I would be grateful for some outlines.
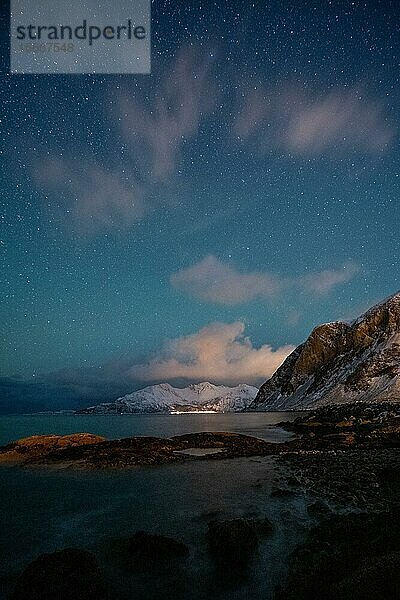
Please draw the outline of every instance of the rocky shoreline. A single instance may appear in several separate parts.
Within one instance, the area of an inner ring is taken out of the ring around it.
[[[400,413],[395,403],[368,405],[358,403],[324,407],[298,417],[294,421],[277,424],[294,434],[294,439],[279,444],[246,435],[224,432],[203,432],[174,436],[169,438],[149,437],[133,437],[113,440],[87,433],[79,433],[68,435],[38,435],[18,440],[0,448],[0,465],[16,464],[26,466],[52,466],[60,468],[93,469],[124,469],[144,465],[158,465],[185,460],[217,460],[253,456],[283,455],[307,464],[307,458],[317,453],[320,473],[324,468],[324,457],[330,455],[344,458],[356,452],[371,451],[400,448]],[[206,451],[195,456],[189,452],[194,449]]]
[[[235,459],[241,457],[275,456],[281,477],[271,495],[281,498],[283,508],[287,498],[303,497],[312,525],[303,543],[294,552],[289,561],[288,578],[275,593],[276,600],[310,600],[317,597],[328,600],[341,599],[389,600],[399,597],[400,535],[400,411],[396,404],[362,405],[358,403],[323,408],[302,415],[292,422],[278,424],[294,434],[293,440],[278,444],[239,434],[205,432],[165,438],[142,437],[108,440],[87,433],[68,436],[36,436],[15,442],[0,449],[0,464],[33,467],[80,469],[126,469],[142,466],[154,466],[181,461]],[[244,564],[256,554],[260,535],[274,535],[274,524],[243,519],[210,522],[208,540],[210,552],[217,562],[233,548]],[[175,550],[183,562],[188,551],[174,540],[162,539],[155,533],[142,532],[130,540],[127,546],[132,556],[129,561],[151,569],[158,560],[169,559]],[[36,570],[30,565],[28,573],[21,576],[20,587],[32,587]],[[76,559],[68,552],[63,556],[46,555],[51,574],[54,561]],[[95,586],[99,575],[88,557]],[[193,449],[203,450],[205,454],[192,454]],[[166,548],[165,557],[160,556],[160,548]]]
[[[278,454],[280,445],[249,436],[225,432],[203,432],[176,436],[169,438],[145,437],[135,437],[111,440],[84,433],[62,436],[34,436],[16,441],[0,448],[0,465],[18,465],[26,467],[48,467],[84,470],[109,469],[126,469],[142,466],[154,466],[187,460],[217,460],[250,456],[264,456]],[[195,454],[191,450],[204,450],[204,453]]]
[[[304,448],[281,457],[280,462],[286,471],[285,484],[292,491],[301,490],[308,498],[308,512],[316,521],[303,542],[293,553],[287,580],[276,593],[276,600],[310,600],[317,597],[327,600],[393,600],[400,597],[400,519],[400,452],[399,441],[400,411],[396,404],[370,406],[356,404],[345,406],[332,406],[320,409],[287,425],[301,435],[306,447],[308,440],[313,449]]]

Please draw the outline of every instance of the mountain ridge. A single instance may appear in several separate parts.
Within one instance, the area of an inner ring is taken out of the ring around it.
[[[246,409],[254,399],[258,391],[255,387],[245,384],[241,384],[234,387],[218,386],[207,381],[187,386],[183,388],[176,388],[168,383],[152,385],[119,398],[112,402],[103,403],[75,411],[75,414],[119,414],[142,413],[168,413],[191,412],[238,412]]]
[[[360,316],[350,323],[338,321],[319,325],[313,329],[309,337],[292,352],[269,380],[262,385],[254,401],[248,410],[271,410],[306,409],[333,403],[391,401],[400,401],[400,291],[396,293],[370,308]]]

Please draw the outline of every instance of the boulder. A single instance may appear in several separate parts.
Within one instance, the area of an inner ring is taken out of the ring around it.
[[[211,554],[218,565],[231,566],[231,567],[246,566],[257,549],[258,545],[257,527],[251,520],[239,518],[222,521],[213,521],[208,524],[208,541]]]
[[[25,568],[19,578],[11,600],[87,600],[91,598],[98,600],[105,600],[109,597],[105,583],[92,554],[83,550],[68,548],[61,551],[48,554],[42,554]]]
[[[188,556],[189,550],[185,544],[174,539],[166,536],[148,533],[144,531],[138,531],[127,539],[127,551],[132,561],[131,566],[142,568],[151,567],[159,563],[167,562],[173,560],[182,559]]]

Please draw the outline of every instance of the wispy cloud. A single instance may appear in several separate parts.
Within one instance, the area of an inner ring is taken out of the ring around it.
[[[118,88],[110,99],[110,110],[104,124],[121,144],[122,150],[119,163],[113,158],[110,164],[119,166],[109,168],[92,155],[92,148],[80,156],[63,156],[58,159],[45,157],[32,163],[32,175],[37,184],[54,198],[60,199],[66,222],[83,234],[114,227],[125,228],[165,204],[168,195],[164,189],[176,190],[178,172],[184,164],[185,151],[201,133],[212,112],[214,119],[220,118],[219,128],[226,131],[232,143],[254,146],[260,154],[275,151],[290,153],[300,158],[318,155],[335,155],[349,149],[365,153],[379,153],[391,144],[395,131],[382,104],[361,89],[335,88],[323,93],[309,92],[299,84],[284,83],[278,86],[244,86],[236,103],[221,91],[219,97],[212,65],[204,48],[183,47],[173,58],[168,69],[160,75],[154,75],[136,88]],[[268,295],[271,282],[264,279],[256,295]],[[59,149],[53,148],[53,156],[61,155]],[[251,289],[259,284],[246,280]],[[230,109],[218,113],[218,106]]]
[[[80,164],[70,159],[63,158],[36,162],[33,169],[33,178],[48,192],[53,191],[57,196],[57,209],[75,230],[85,234],[102,229],[109,229],[114,227],[125,228],[142,217],[148,209],[145,204],[142,189],[118,171],[94,165]]]
[[[126,141],[137,148],[142,154],[147,152],[149,159],[148,165],[150,176],[156,180],[164,180],[175,172],[180,156],[180,150],[184,143],[197,134],[201,120],[211,109],[213,105],[211,90],[210,71],[210,62],[203,59],[204,53],[197,52],[192,48],[184,47],[178,54],[170,69],[163,77],[159,87],[154,94],[154,101],[144,104],[127,93],[119,98],[118,107],[121,130]]]
[[[221,261],[210,254],[198,263],[171,276],[171,282],[174,287],[205,301],[228,305],[240,304],[257,297],[266,298],[275,297],[280,290],[283,283],[277,277],[271,274],[259,272],[244,273]]]
[[[163,206],[166,201],[165,185],[173,185],[184,144],[197,135],[201,121],[211,110],[215,100],[210,77],[211,62],[205,59],[204,51],[185,46],[172,60],[170,68],[160,77],[155,76],[151,80],[154,90],[150,93],[143,90],[135,95],[131,91],[119,91],[111,104],[112,108],[107,126],[113,121],[117,124],[119,139],[122,133],[124,145],[124,154],[119,168],[107,167],[86,155],[81,158],[71,155],[55,159],[46,157],[33,161],[31,171],[33,180],[47,193],[52,193],[60,206],[65,222],[82,235],[112,228],[125,229],[150,212]],[[160,194],[161,184],[164,190]]]
[[[382,107],[374,101],[364,97],[357,92],[334,91],[314,102],[310,102],[304,107],[300,106],[295,109],[290,117],[286,134],[286,142],[290,150],[301,153],[320,153],[330,148],[351,147],[356,147],[369,152],[381,151],[389,144],[395,132],[386,123]]]
[[[133,365],[129,371],[129,375],[135,379],[145,381],[164,381],[182,378],[195,381],[210,380],[214,382],[235,383],[258,383],[270,377],[295,347],[287,345],[273,350],[268,344],[256,349],[249,338],[244,336],[245,326],[243,322],[238,321],[231,324],[221,323],[214,323],[190,335],[169,341],[165,346],[161,355],[155,357],[146,363]]]
[[[318,295],[326,295],[337,285],[351,281],[360,271],[360,266],[353,262],[346,262],[341,268],[332,270],[326,270],[299,278],[299,284],[308,292]]]
[[[293,277],[284,277],[268,272],[255,271],[248,273],[237,270],[234,266],[225,263],[213,255],[209,255],[192,266],[172,274],[170,278],[172,286],[194,297],[207,302],[229,306],[242,304],[257,298],[267,300],[278,297],[283,292],[293,289],[299,291],[304,291],[314,296],[320,296],[328,293],[336,286],[351,280],[359,273],[360,269],[356,263],[348,262],[339,268]]]
[[[255,143],[260,151],[279,150],[307,156],[331,152],[335,153],[351,149],[371,153],[380,152],[389,146],[395,134],[395,128],[388,122],[383,105],[372,97],[358,89],[335,88],[326,93],[308,94],[300,85],[285,85],[273,88],[259,88],[242,94],[231,129],[233,137]]]

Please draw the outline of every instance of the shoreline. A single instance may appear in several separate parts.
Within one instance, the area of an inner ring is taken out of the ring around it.
[[[89,434],[78,434],[67,436],[33,436],[0,448],[3,466],[11,466],[10,458],[18,458],[17,467],[27,469],[64,469],[68,471],[121,471],[148,466],[201,462],[203,468],[207,468],[206,461],[245,459],[261,462],[256,457],[271,457],[277,475],[265,499],[265,508],[275,502],[285,516],[282,527],[292,527],[297,515],[290,510],[300,501],[307,518],[303,524],[303,533],[287,557],[287,571],[273,597],[277,600],[308,600],[319,597],[329,600],[342,600],[340,589],[351,589],[354,600],[364,600],[367,596],[357,596],[355,578],[367,581],[372,569],[371,562],[378,564],[388,580],[399,581],[388,573],[394,563],[393,552],[400,552],[400,532],[394,524],[400,521],[400,417],[397,407],[390,405],[375,407],[350,405],[328,408],[301,415],[294,422],[277,424],[272,427],[283,427],[297,437],[287,442],[275,443],[240,434],[221,432],[206,432],[174,436],[168,438],[142,437],[109,440]],[[231,518],[217,514],[218,526],[227,535],[238,535],[236,542],[244,545],[247,534],[257,540],[257,527],[269,526],[267,522],[260,523],[252,517]],[[372,596],[373,600],[391,600],[391,596],[383,586],[386,596]],[[247,493],[258,495],[262,487],[256,486]],[[273,527],[268,535],[282,535],[279,531]],[[255,540],[249,556],[258,551]],[[354,558],[349,567],[349,547]],[[242,528],[246,536],[240,537]],[[189,455],[196,448],[195,456]]]

